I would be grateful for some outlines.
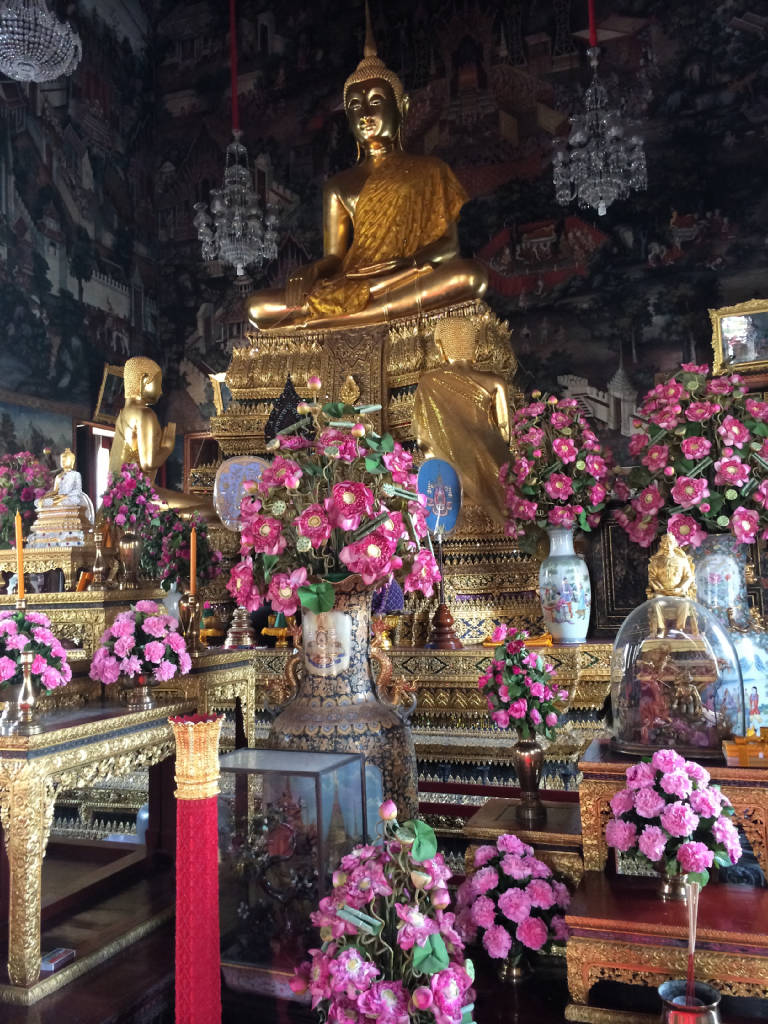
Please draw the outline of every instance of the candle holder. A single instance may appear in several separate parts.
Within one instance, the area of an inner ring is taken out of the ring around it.
[[[87,588],[90,591],[103,590],[107,589],[106,577],[107,575],[107,565],[104,556],[104,538],[103,533],[99,530],[95,530],[93,537],[96,553],[91,571],[93,577]]]
[[[42,732],[42,727],[37,719],[36,700],[32,681],[31,668],[34,657],[33,652],[23,651],[20,660],[22,668],[23,681],[18,700],[19,714],[19,722],[17,733],[24,736],[36,735]]]
[[[187,650],[191,657],[198,657],[202,652],[200,641],[200,619],[202,608],[202,603],[198,595],[187,591],[182,596],[179,601],[178,611],[180,624],[187,646]]]

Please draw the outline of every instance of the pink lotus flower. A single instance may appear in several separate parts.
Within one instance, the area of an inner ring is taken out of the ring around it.
[[[454,964],[430,976],[430,986],[433,996],[432,1012],[435,1019],[435,1024],[458,1024],[462,1018],[462,1008],[470,991],[471,979],[464,968]]]
[[[651,484],[642,490],[632,502],[632,506],[637,509],[641,515],[653,514],[659,511],[664,505],[664,499],[659,490],[657,484]]]
[[[416,906],[395,902],[395,908],[396,912],[402,923],[398,926],[397,942],[401,949],[406,950],[411,949],[414,944],[423,945],[429,935],[435,934],[440,930],[435,919],[425,916]]]
[[[250,612],[258,610],[264,604],[264,596],[254,583],[253,572],[253,565],[251,557],[247,556],[232,568],[226,588],[239,606]]]
[[[731,457],[729,458],[722,458],[714,463],[716,471],[715,482],[716,485],[729,485],[739,488],[746,482],[750,474],[750,467],[744,463],[737,457]]]
[[[307,570],[303,566],[289,574],[285,573],[277,573],[272,576],[268,587],[266,596],[274,611],[282,612],[286,615],[296,615],[300,601],[298,589],[306,584],[307,578]]]
[[[565,506],[552,508],[548,514],[548,522],[551,526],[569,529],[574,526],[576,515],[572,506]]]
[[[681,449],[685,458],[691,460],[699,460],[705,458],[709,453],[711,449],[711,442],[705,438],[698,436],[694,436],[684,439],[681,443]]]
[[[569,438],[564,438],[558,437],[553,441],[552,446],[555,453],[560,460],[565,464],[575,462],[579,451],[573,441]]]
[[[594,506],[600,505],[605,499],[607,495],[607,491],[604,485],[597,483],[589,488],[588,492],[590,504]]]
[[[356,998],[357,994],[366,990],[381,973],[375,964],[362,955],[358,948],[352,948],[344,949],[329,965],[329,969],[332,979],[332,990],[345,992],[351,1000]]]
[[[391,535],[379,528],[366,536],[343,547],[339,553],[340,561],[353,573],[359,573],[367,586],[387,578],[395,569],[402,567],[402,559],[394,554],[395,544]]]
[[[591,454],[586,456],[585,462],[586,470],[595,480],[600,481],[604,480],[608,475],[608,466],[604,458],[597,455]]]
[[[748,413],[761,422],[765,423],[768,422],[768,402],[762,401],[749,397],[745,399],[745,406]]]
[[[767,479],[762,480],[755,491],[751,495],[752,499],[755,503],[763,508],[768,509],[768,477]]]
[[[669,533],[672,534],[680,545],[684,546],[689,544],[694,547],[699,547],[705,538],[706,534],[692,517],[679,513],[674,513],[669,519],[667,528]]]
[[[681,476],[676,481],[671,492],[673,500],[683,508],[688,509],[699,504],[710,495],[706,479]]]
[[[291,459],[287,459],[280,455],[276,455],[269,466],[264,469],[258,483],[258,488],[262,493],[266,493],[275,488],[284,487],[290,490],[298,489],[303,472],[298,463]]]
[[[742,506],[738,506],[733,513],[731,517],[731,528],[734,535],[741,543],[753,543],[756,539],[759,526],[759,513],[753,510],[749,510]]]
[[[324,502],[329,521],[333,527],[346,531],[353,531],[358,529],[363,518],[373,514],[374,497],[372,491],[363,483],[350,481],[334,484],[331,490],[331,496]]]
[[[722,424],[717,429],[718,434],[722,437],[725,444],[740,449],[751,440],[751,434],[743,424],[732,415],[728,415],[723,418]]]
[[[666,846],[667,837],[663,830],[657,826],[653,825],[645,825],[641,834],[638,840],[638,847],[641,853],[654,863],[660,860],[664,854]]]
[[[654,444],[648,448],[641,460],[642,464],[646,466],[651,472],[655,472],[664,468],[667,463],[669,455],[669,447],[664,444]]]
[[[642,433],[632,434],[629,441],[628,448],[630,455],[635,457],[641,453],[649,443],[649,439],[648,435]]]
[[[714,859],[713,853],[703,842],[690,842],[682,844],[678,849],[676,856],[684,872],[701,872],[711,867]]]
[[[567,500],[573,492],[573,486],[570,478],[564,474],[560,473],[552,473],[546,482],[544,488],[548,496],[554,500],[561,501]]]
[[[692,422],[700,422],[711,419],[717,411],[718,407],[715,403],[708,401],[698,401],[690,404],[685,411],[685,415],[688,420]]]
[[[260,514],[256,514],[242,526],[241,535],[241,553],[246,555],[251,547],[256,554],[261,553],[271,555],[280,555],[285,549],[287,541],[282,532],[282,522],[278,519]]]
[[[312,504],[293,520],[299,534],[309,539],[312,547],[316,549],[322,547],[331,535],[332,529],[324,508],[318,504]]]
[[[649,547],[657,535],[659,523],[658,518],[654,515],[646,515],[627,523],[626,528],[630,539],[642,547]]]
[[[434,585],[440,581],[441,577],[437,563],[433,555],[427,549],[421,549],[414,558],[411,569],[403,584],[403,588],[406,593],[418,591],[427,597],[432,597]]]

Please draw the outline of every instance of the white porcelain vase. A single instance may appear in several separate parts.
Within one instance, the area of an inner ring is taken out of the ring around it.
[[[589,625],[591,605],[591,587],[588,568],[584,559],[575,553],[573,545],[573,529],[547,528],[550,548],[548,556],[542,562],[539,574],[539,594],[546,628],[551,634],[555,643],[564,644],[577,644],[585,641]]]

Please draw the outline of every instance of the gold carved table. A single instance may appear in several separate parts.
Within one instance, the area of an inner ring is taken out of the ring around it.
[[[608,741],[596,739],[588,746],[578,766],[583,777],[579,789],[585,871],[604,871],[608,856],[608,848],[605,841],[605,827],[611,816],[610,801],[617,791],[624,788],[626,767],[637,760],[612,752]],[[768,769],[728,767],[716,762],[707,766],[713,782],[718,785],[735,806],[734,823],[742,828],[764,873],[768,876]]]
[[[657,1021],[659,1017],[590,1005],[590,989],[602,980],[655,987],[671,978],[685,978],[687,969],[687,911],[685,903],[662,902],[657,895],[658,879],[623,876],[608,877],[601,872],[586,872],[565,917],[571,935],[566,946],[568,985],[572,1001],[566,1009],[566,1020],[598,1024],[640,1024]],[[764,924],[768,916],[768,891],[747,886],[710,883],[702,890],[699,907],[696,953],[696,977],[728,996],[765,998],[768,994],[768,935]]]
[[[42,732],[32,737],[0,736],[0,820],[8,861],[8,975],[12,986],[33,986],[39,977],[40,957],[42,868],[58,790],[90,785],[94,781],[158,765],[173,755],[175,747],[168,715],[187,713],[195,708],[191,701],[177,700],[146,711],[132,712],[118,705],[90,706],[73,710],[57,710],[41,715]],[[0,1001],[7,997],[0,986]]]
[[[73,591],[82,570],[90,571],[93,565],[96,553],[95,546],[91,543],[72,547],[48,548],[24,547],[24,562],[25,574],[41,573],[59,568],[64,574],[66,591]],[[0,549],[0,573],[15,573],[17,568],[15,549]]]

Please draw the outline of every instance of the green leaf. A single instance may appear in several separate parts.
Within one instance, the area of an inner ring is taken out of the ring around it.
[[[335,602],[335,592],[333,586],[325,580],[317,583],[310,584],[300,587],[298,591],[301,605],[308,610],[317,613],[330,611],[333,607]]]
[[[330,419],[337,420],[347,417],[357,418],[357,411],[353,406],[340,402],[326,403],[322,408],[323,413]]]
[[[714,855],[714,864],[718,867],[727,868],[732,866],[732,861],[726,852],[716,852]]]
[[[708,883],[710,878],[709,872],[705,869],[700,872],[689,872],[686,876],[686,880],[690,882],[698,882],[702,888]]]
[[[414,835],[414,839],[410,854],[413,861],[420,863],[432,858],[437,852],[437,840],[433,829],[423,821],[415,819],[405,823],[405,828],[410,828]]]
[[[368,473],[375,475],[385,474],[387,471],[386,467],[383,463],[379,454],[375,455],[369,455],[365,457],[365,466]]]
[[[278,556],[272,555],[262,554],[262,561],[265,583],[269,583],[273,572],[278,562]]]
[[[413,948],[413,967],[415,972],[430,975],[435,974],[449,966],[449,958],[444,940],[440,934],[431,934],[427,939],[423,946],[417,944]]]
[[[394,451],[394,439],[390,434],[386,433],[381,437],[381,451],[386,453],[390,453]]]

